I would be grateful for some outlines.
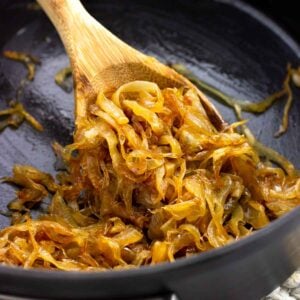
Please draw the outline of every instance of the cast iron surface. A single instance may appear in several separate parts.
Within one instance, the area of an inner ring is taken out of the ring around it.
[[[133,46],[166,62],[181,62],[194,71],[198,76],[222,90],[236,97],[257,101],[280,88],[284,77],[287,62],[298,65],[300,61],[300,50],[290,37],[267,18],[238,1],[199,1],[167,0],[163,1],[143,0],[108,0],[94,1],[85,1],[89,11],[113,32]],[[267,294],[286,279],[300,264],[300,250],[298,244],[300,236],[299,208],[247,239],[238,242],[224,248],[170,264],[127,271],[96,273],[74,273],[48,272],[0,267],[0,294],[51,299],[103,299],[143,297],[175,293],[180,299],[256,299]],[[54,84],[54,75],[59,69],[68,65],[68,60],[60,40],[53,27],[41,11],[26,11],[26,1],[0,1],[0,48],[29,52],[40,57],[42,62],[37,72],[35,80],[26,88],[23,102],[26,107],[47,129],[42,133],[38,133],[25,123],[17,130],[6,129],[0,136],[0,177],[10,174],[14,163],[29,164],[54,174],[54,156],[51,149],[51,142],[56,140],[63,144],[70,142],[73,128],[73,94],[67,94]],[[249,124],[258,138],[286,156],[299,168],[300,120],[299,114],[300,102],[295,101],[292,109],[289,132],[280,139],[274,139],[273,135],[278,128],[284,103],[278,103],[266,113],[260,116],[244,115],[252,119]],[[14,97],[14,86],[26,74],[22,65],[0,58],[0,107],[5,107],[5,100]],[[2,184],[0,188],[1,199],[0,208],[5,210],[8,202],[14,197],[13,188]],[[229,109],[216,104],[227,121],[233,121],[234,117]],[[0,227],[8,225],[10,220],[0,216]],[[300,97],[299,91],[295,97]]]

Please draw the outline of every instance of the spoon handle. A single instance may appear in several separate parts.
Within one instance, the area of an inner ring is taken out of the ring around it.
[[[77,33],[82,32],[83,35],[83,29],[86,28],[86,23],[88,20],[91,22],[95,21],[88,13],[83,6],[79,0],[36,0],[48,16],[52,22],[60,36],[63,43],[68,53],[72,52],[72,47],[77,37]]]
[[[90,81],[102,70],[113,65],[127,62],[129,58],[136,61],[136,57],[141,55],[135,50],[123,42],[109,31],[87,12],[79,0],[37,0],[56,28],[64,45],[70,59],[74,75],[82,74]]]

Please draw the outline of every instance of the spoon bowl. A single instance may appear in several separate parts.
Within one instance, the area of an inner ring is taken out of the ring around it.
[[[88,105],[92,103],[99,92],[108,93],[112,92],[122,85],[131,81],[138,80],[142,80],[155,82],[160,88],[173,87],[187,87],[196,89],[206,112],[210,119],[217,129],[221,130],[225,124],[220,114],[202,92],[195,87],[191,82],[172,69],[161,63],[157,60],[142,53],[128,45],[109,31],[87,12],[79,0],[37,0],[56,28],[61,38],[69,57],[72,66],[75,89],[75,104],[76,126],[80,124],[79,120],[86,117]]]

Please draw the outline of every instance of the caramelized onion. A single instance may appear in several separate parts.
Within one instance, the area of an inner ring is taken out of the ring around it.
[[[5,179],[20,186],[16,199],[11,204],[11,209],[21,213],[50,195],[52,199],[48,213],[34,220],[27,216],[25,222],[13,225],[0,231],[0,262],[19,266],[68,270],[99,270],[137,267],[143,265],[172,261],[177,258],[206,251],[226,245],[240,238],[247,236],[300,204],[300,179],[296,172],[285,172],[261,161],[255,150],[249,143],[246,137],[235,132],[235,128],[244,123],[237,123],[220,132],[211,123],[203,108],[196,92],[192,89],[169,88],[162,90],[152,82],[135,81],[123,85],[111,96],[101,93],[90,107],[87,119],[79,121],[73,144],[63,148],[56,144],[55,148],[65,161],[67,171],[58,174],[56,182],[51,176],[28,166],[15,166],[13,177]]]

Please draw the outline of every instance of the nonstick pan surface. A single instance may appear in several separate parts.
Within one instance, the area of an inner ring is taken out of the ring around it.
[[[290,36],[269,19],[240,1],[178,0],[155,1],[151,0],[92,0],[84,2],[90,13],[115,34],[134,47],[165,62],[183,63],[202,79],[231,95],[239,98],[257,101],[280,89],[285,75],[287,62],[297,67],[300,62],[300,49]],[[181,299],[259,299],[285,280],[300,264],[299,240],[300,236],[299,208],[251,237],[234,244],[196,257],[180,260],[172,264],[127,271],[86,274],[21,270],[14,268],[0,267],[0,293],[22,297],[66,299],[104,299],[140,297],[174,293]],[[22,103],[45,127],[44,133],[38,133],[25,123],[17,130],[7,129],[0,134],[0,177],[10,174],[14,164],[28,164],[50,173],[55,174],[55,158],[50,145],[55,140],[64,145],[72,141],[74,94],[68,94],[54,83],[54,75],[60,69],[68,65],[68,60],[62,44],[54,28],[42,11],[27,11],[27,1],[4,1],[0,2],[0,47],[4,50],[15,50],[28,52],[39,57],[42,63],[38,68],[35,80],[26,87]],[[261,116],[245,115],[250,120],[249,125],[258,138],[284,155],[300,168],[299,154],[300,150],[300,101],[295,101],[291,110],[289,131],[278,140],[273,137],[280,123],[284,102],[279,102]],[[5,107],[6,101],[14,97],[17,84],[26,72],[22,65],[0,58],[0,108]],[[6,210],[6,204],[15,197],[13,187],[1,184],[0,189],[1,200],[0,209]],[[227,122],[235,121],[230,109],[214,102]],[[0,227],[8,226],[10,220],[0,215]],[[300,99],[300,92],[295,91],[295,100]]]

